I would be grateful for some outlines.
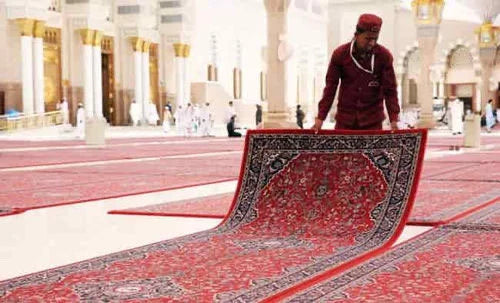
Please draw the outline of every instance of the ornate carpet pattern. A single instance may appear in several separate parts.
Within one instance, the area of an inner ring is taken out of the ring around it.
[[[456,218],[466,214],[484,206],[500,196],[500,189],[492,188],[491,183],[481,182],[447,181],[421,180],[415,202],[408,224],[419,225],[441,225],[449,222]]]
[[[35,299],[41,301],[87,301],[152,300],[174,302],[254,302],[275,296],[286,290],[329,275],[343,267],[351,266],[388,249],[401,233],[413,202],[423,159],[426,131],[370,132],[342,132],[326,131],[314,136],[311,131],[289,130],[248,131],[239,182],[229,216],[216,228],[206,231],[10,280],[0,282],[0,301]]]
[[[107,212],[110,214],[139,215],[166,216],[196,217],[213,218],[224,218],[230,209],[234,193],[227,194],[223,194],[180,201],[170,202],[152,205],[143,207],[126,209],[124,210],[114,210]]]
[[[500,249],[499,208],[497,204],[460,221],[461,226],[453,224],[437,228],[400,245],[378,257],[352,268],[321,283],[288,297],[285,302],[480,302],[500,302]],[[469,223],[474,220],[475,227]],[[468,227],[464,222],[469,222]]]

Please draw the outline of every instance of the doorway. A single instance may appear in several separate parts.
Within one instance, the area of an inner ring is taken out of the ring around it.
[[[103,115],[110,125],[115,125],[114,112],[114,103],[113,66],[113,58],[112,54],[102,53],[102,94],[103,98],[102,103],[102,107]]]
[[[0,91],[0,115],[5,115],[5,93],[4,91]]]

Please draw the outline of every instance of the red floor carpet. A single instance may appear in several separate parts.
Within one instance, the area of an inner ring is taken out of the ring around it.
[[[483,182],[445,181],[436,181],[423,179],[420,183],[414,207],[411,213],[408,224],[419,225],[439,225],[447,223],[454,219],[477,209],[489,203],[500,197],[500,188],[496,189],[491,183]]]
[[[497,203],[495,208],[486,209],[474,215],[474,222],[482,228],[473,228],[440,227],[402,244],[388,252],[318,284],[313,285],[297,294],[293,294],[283,302],[287,302],[385,302],[500,302],[500,241],[500,229],[498,225],[487,225],[493,220],[498,224],[500,216],[500,208]]]
[[[458,181],[473,181],[492,182],[497,184],[492,186],[498,187],[500,180],[500,162],[489,163],[477,164],[473,166],[450,172],[444,173],[427,178],[433,180]],[[497,156],[500,157],[500,152]]]
[[[122,164],[113,164],[66,168],[55,170],[12,172],[5,172],[0,175],[1,186],[0,199],[0,216],[16,214],[30,209],[77,203],[123,196],[219,182],[233,180],[237,178],[241,162],[241,154],[236,153],[222,156],[197,157],[186,159],[170,159]]]
[[[402,231],[415,195],[425,144],[425,132],[409,131],[381,134],[374,131],[369,134],[324,132],[315,136],[309,131],[270,131],[248,132],[244,158],[237,191],[229,216],[216,228],[206,231],[6,281],[0,283],[0,301],[18,300],[61,301],[126,301],[200,302],[213,301],[256,302],[277,295],[286,290],[334,273],[378,254],[389,248]]]
[[[113,210],[107,213],[112,214],[135,215],[167,216],[188,217],[217,218],[224,218],[230,209],[234,193],[227,194],[223,194],[180,201],[157,204],[143,207],[120,210]]]
[[[35,141],[31,140],[10,140],[0,139],[0,149],[13,148],[24,148],[47,147],[59,147],[68,146],[85,145],[85,140],[39,140]],[[178,137],[171,136],[167,137],[163,136],[159,136],[155,137],[148,137],[126,138],[111,138],[106,139],[106,145],[121,144],[138,143],[159,142],[182,141],[207,140],[207,138],[194,137],[190,138]],[[212,139],[217,139],[215,138],[209,138]]]
[[[103,161],[140,158],[153,157],[161,157],[179,155],[232,151],[241,151],[243,146],[243,141],[238,139],[234,140],[219,139],[206,142],[192,142],[185,144],[181,142],[164,144],[129,146],[115,146],[111,145],[100,148],[70,149],[47,150],[37,151],[5,152],[0,152],[0,168],[6,168],[61,164],[83,162]]]
[[[437,162],[466,163],[473,163],[477,164],[482,163],[496,163],[496,164],[500,162],[500,150],[496,149],[491,150],[486,150],[479,152],[469,152],[453,155],[449,155],[445,157],[441,157],[432,159],[433,162]]]
[[[472,163],[466,162],[462,163],[450,162],[452,163],[442,162],[435,162],[431,160],[424,161],[423,169],[421,177],[426,178],[438,177],[445,173],[451,172],[458,171],[464,168],[474,167],[477,166],[477,163]]]

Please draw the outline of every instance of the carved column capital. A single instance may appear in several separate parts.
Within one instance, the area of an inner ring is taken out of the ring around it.
[[[143,50],[144,41],[142,38],[138,37],[131,37],[130,39],[134,52],[142,52]]]
[[[97,47],[101,47],[102,37],[103,39],[103,32],[101,31],[97,31],[96,29],[93,40],[93,46]]]
[[[34,32],[35,24],[36,20],[32,19],[24,18],[20,18],[22,19],[16,19],[16,22],[19,28],[22,37],[23,36],[33,36]]]
[[[37,38],[43,38],[45,35],[45,21],[40,21],[36,20],[34,26],[34,37]]]
[[[173,45],[176,57],[183,57],[184,51],[184,44],[180,43],[174,43]]]
[[[95,31],[90,29],[80,29],[80,34],[82,39],[82,43],[85,45],[92,45],[93,43],[94,38],[95,34]]]

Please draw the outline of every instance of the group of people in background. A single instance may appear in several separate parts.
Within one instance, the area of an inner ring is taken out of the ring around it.
[[[171,107],[165,110],[169,111],[168,116],[174,118],[167,121],[164,115],[164,126],[167,122],[171,124],[175,123],[178,133],[185,137],[189,137],[195,135],[199,135],[203,137],[211,136],[211,133],[213,122],[210,103],[206,102],[202,107],[196,104],[193,106],[190,102],[185,106],[179,105],[173,116],[172,114]]]

